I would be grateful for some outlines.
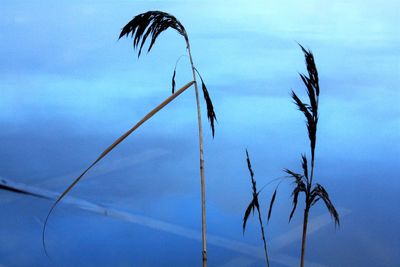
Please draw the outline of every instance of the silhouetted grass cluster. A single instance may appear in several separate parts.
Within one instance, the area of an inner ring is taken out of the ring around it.
[[[271,218],[273,208],[276,198],[278,187],[285,178],[293,181],[294,187],[291,194],[293,205],[289,215],[289,222],[291,221],[298,206],[299,195],[304,194],[304,209],[300,267],[304,266],[308,221],[310,209],[320,200],[322,200],[333,219],[336,227],[340,224],[339,214],[334,206],[326,189],[320,183],[314,183],[315,155],[319,114],[319,98],[320,92],[318,72],[312,52],[299,45],[304,55],[308,74],[299,74],[305,87],[308,98],[308,102],[303,101],[295,92],[291,90],[291,97],[298,110],[304,115],[308,134],[310,153],[309,157],[305,154],[301,154],[301,171],[297,172],[290,169],[284,169],[285,176],[273,180],[258,190],[248,151],[246,149],[246,160],[250,177],[252,198],[244,213],[243,222],[243,235],[245,232],[248,220],[251,214],[257,212],[264,249],[266,265],[270,266],[264,222],[259,200],[259,195],[267,185],[279,181],[274,190],[270,200],[266,219],[267,223]],[[172,78],[172,95],[168,97],[146,115],[130,129],[116,140],[99,155],[94,162],[85,169],[60,195],[51,206],[44,223],[42,234],[42,239],[44,251],[48,255],[46,248],[45,237],[46,227],[50,216],[58,204],[76,185],[84,176],[92,168],[131,134],[158,112],[193,85],[195,90],[198,122],[201,192],[202,216],[202,259],[203,267],[207,267],[206,240],[205,188],[202,124],[197,80],[197,74],[201,81],[203,95],[207,108],[207,115],[214,138],[216,116],[211,98],[202,77],[193,62],[188,35],[182,24],[173,16],[167,13],[159,11],[149,11],[136,16],[124,26],[120,34],[119,39],[125,36],[133,38],[133,46],[138,52],[139,58],[147,39],[151,39],[147,51],[150,52],[158,37],[162,32],[170,28],[174,29],[184,38],[194,79],[175,91],[176,81],[176,62]],[[47,196],[31,192],[25,189],[19,189],[8,185],[5,180],[1,183],[0,190],[5,190],[21,194],[25,194],[43,198],[48,198]]]
[[[311,163],[308,162],[306,154],[301,154],[302,173],[298,173],[288,169],[283,170],[293,181],[295,186],[291,194],[293,203],[292,209],[289,215],[289,223],[295,212],[298,205],[298,197],[302,192],[305,196],[305,207],[303,217],[303,227],[300,266],[303,267],[304,263],[308,222],[309,212],[312,206],[320,200],[324,202],[336,225],[340,224],[339,215],[330,199],[329,195],[325,188],[318,183],[313,183],[314,174],[315,152],[317,136],[319,97],[320,91],[318,73],[315,63],[314,57],[311,51],[306,49],[300,45],[305,57],[308,75],[300,74],[300,77],[306,87],[309,103],[303,102],[293,90],[291,96],[296,106],[304,115],[306,119],[306,125],[308,133],[311,157]],[[264,241],[264,247],[266,254],[266,261],[268,266],[269,264],[264,233],[264,229],[259,206],[258,197],[259,191],[257,191],[253,173],[247,151],[246,150],[247,161],[251,177],[253,200],[245,211],[243,229],[245,229],[247,220],[251,211],[256,208],[258,212],[262,238]],[[267,219],[269,222],[276,197],[277,187],[271,197]]]

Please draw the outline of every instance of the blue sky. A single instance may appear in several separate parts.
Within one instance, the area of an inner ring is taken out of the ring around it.
[[[172,30],[162,34],[150,53],[137,59],[130,39],[118,39],[119,31],[134,15],[150,10],[162,10],[175,15],[184,25],[190,38],[194,60],[207,85],[214,103],[218,121],[214,141],[205,119],[205,150],[207,189],[208,232],[212,237],[208,248],[210,266],[264,266],[257,254],[262,247],[255,218],[250,219],[246,235],[241,235],[242,216],[251,196],[244,150],[249,149],[259,185],[281,175],[283,168],[299,169],[300,153],[307,152],[307,135],[302,116],[292,103],[289,93],[292,88],[304,98],[305,92],[297,73],[305,72],[304,59],[297,42],[312,50],[319,70],[321,91],[316,167],[317,178],[330,192],[331,198],[342,213],[342,226],[336,231],[321,204],[310,213],[315,222],[315,232],[310,234],[306,259],[315,266],[398,266],[400,241],[397,226],[400,222],[399,203],[400,110],[398,105],[400,77],[400,31],[397,27],[400,7],[397,1],[251,1],[131,1],[2,1],[0,13],[0,143],[0,177],[48,192],[60,192],[107,146],[170,94],[171,75],[177,58],[186,53],[184,40]],[[198,168],[198,143],[194,91],[188,90],[136,132],[99,164],[70,194],[78,200],[60,205],[50,220],[47,236],[52,261],[46,258],[41,246],[40,231],[51,202],[0,191],[0,204],[3,215],[0,224],[0,266],[201,266],[201,244],[195,235],[200,233],[200,198]],[[300,235],[296,230],[301,222],[301,206],[291,225],[286,222],[291,208],[290,195],[291,184],[280,188],[272,222],[267,226],[273,266],[296,266],[300,248]],[[181,86],[191,79],[190,64],[184,57],[177,67],[177,85]],[[268,188],[261,197],[265,212],[272,189]],[[104,207],[120,214],[105,216],[99,215]],[[82,201],[101,205],[88,211]],[[157,227],[149,227],[151,219]]]

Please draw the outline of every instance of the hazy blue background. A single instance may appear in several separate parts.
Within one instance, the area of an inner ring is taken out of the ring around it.
[[[304,89],[297,73],[305,71],[304,59],[296,41],[314,52],[320,76],[320,118],[317,147],[316,178],[329,190],[332,200],[342,213],[342,226],[336,231],[331,221],[309,235],[306,259],[318,266],[400,266],[400,211],[399,206],[400,124],[399,91],[400,57],[399,2],[395,0],[383,1],[50,1],[29,1],[1,0],[0,14],[0,177],[60,193],[110,143],[170,94],[171,77],[176,59],[186,53],[183,39],[175,31],[167,31],[159,38],[151,53],[137,60],[130,40],[116,41],[121,28],[135,15],[148,10],[162,10],[174,14],[185,26],[190,38],[195,63],[205,79],[215,106],[218,120],[215,139],[205,123],[208,234],[216,236],[208,247],[209,267],[263,267],[263,260],[257,257],[262,247],[255,218],[250,219],[246,235],[242,235],[242,215],[251,197],[249,176],[246,168],[244,149],[249,149],[259,185],[282,174],[282,168],[299,169],[300,153],[308,152],[308,142],[303,118],[290,101],[289,92],[291,88],[304,97]],[[91,213],[65,203],[59,206],[49,221],[47,240],[52,261],[45,257],[41,244],[41,230],[44,218],[51,205],[49,201],[2,191],[0,195],[0,267],[53,266],[201,266],[200,199],[198,167],[198,143],[194,92],[190,89],[134,134],[100,164],[71,192],[72,196],[114,209],[163,221],[198,232],[188,237],[145,226]],[[300,250],[300,234],[295,230],[301,223],[302,205],[290,225],[286,222],[291,208],[290,183],[279,190],[273,218],[267,228],[273,266],[296,266]],[[190,82],[190,66],[184,57],[178,65],[177,86]],[[327,210],[319,203],[312,212],[310,218],[325,218]],[[262,195],[262,207],[265,215],[273,186]],[[218,238],[231,239],[224,248]]]

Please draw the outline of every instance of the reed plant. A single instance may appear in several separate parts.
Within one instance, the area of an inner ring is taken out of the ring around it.
[[[50,216],[59,202],[67,195],[84,176],[84,175],[126,138],[154,115],[182,93],[193,85],[195,91],[197,111],[199,146],[200,168],[201,193],[202,243],[202,259],[203,267],[207,267],[206,238],[206,217],[205,194],[204,158],[203,147],[203,137],[201,111],[197,75],[200,77],[203,95],[207,109],[207,115],[211,128],[213,138],[215,133],[215,126],[216,116],[212,102],[206,86],[199,72],[196,68],[193,61],[188,34],[181,22],[172,15],[161,11],[149,11],[136,16],[123,27],[118,38],[127,37],[132,37],[134,49],[138,51],[139,58],[145,43],[149,39],[148,53],[152,48],[161,33],[170,28],[174,29],[184,38],[192,72],[193,79],[178,90],[175,90],[175,84],[176,66],[172,78],[172,95],[170,96],[146,115],[135,125],[129,130],[121,136],[102,152],[99,157],[72,182],[60,195],[52,205],[46,217],[42,232],[42,239],[43,245],[46,255],[48,255],[46,248],[45,237],[46,227]]]
[[[309,214],[310,210],[319,200],[323,201],[336,226],[340,226],[340,220],[338,212],[334,206],[326,189],[320,184],[315,182],[314,176],[315,164],[315,153],[317,138],[317,128],[319,117],[318,109],[319,107],[319,98],[320,90],[318,72],[315,63],[314,57],[311,51],[298,44],[304,54],[308,75],[300,74],[300,77],[305,86],[309,102],[303,102],[293,90],[291,93],[291,97],[297,107],[305,116],[309,142],[311,158],[311,163],[307,158],[306,154],[301,155],[302,173],[295,172],[289,169],[284,169],[285,176],[273,180],[257,191],[253,173],[247,151],[247,163],[251,175],[253,199],[245,213],[243,223],[243,231],[245,228],[247,220],[251,211],[257,210],[259,216],[259,220],[266,258],[267,265],[269,265],[266,242],[265,240],[263,223],[260,211],[258,197],[259,193],[268,185],[279,181],[272,195],[269,206],[267,221],[269,221],[271,216],[273,206],[276,198],[277,190],[282,181],[286,179],[292,179],[295,186],[291,194],[293,203],[292,209],[289,215],[289,222],[290,222],[297,208],[299,195],[304,194],[305,206],[303,216],[302,243],[301,244],[300,267],[304,267],[307,233]]]
[[[299,75],[305,86],[309,101],[308,103],[303,102],[294,91],[291,92],[291,96],[298,109],[302,112],[306,119],[306,124],[309,140],[311,159],[311,163],[309,163],[306,154],[301,155],[302,174],[286,169],[285,171],[294,181],[295,186],[292,192],[293,202],[293,207],[289,217],[289,221],[291,220],[297,207],[299,193],[304,193],[304,201],[305,206],[303,214],[303,223],[300,267],[304,266],[307,232],[309,213],[312,206],[314,206],[320,199],[324,202],[328,211],[332,217],[335,223],[335,226],[339,226],[340,222],[339,215],[331,200],[327,191],[320,183],[313,183],[315,164],[315,151],[317,139],[317,128],[319,117],[318,109],[319,107],[319,98],[320,90],[318,72],[315,63],[314,57],[311,51],[306,49],[300,45],[300,47],[304,54],[307,68],[308,76],[304,74]]]
[[[256,181],[254,177],[254,172],[252,168],[250,159],[248,151],[246,149],[246,159],[251,181],[252,189],[252,199],[245,212],[243,220],[243,235],[245,232],[246,226],[248,218],[251,213],[254,215],[254,211],[256,210],[257,212],[261,233],[264,249],[266,264],[268,267],[270,266],[269,261],[267,246],[265,235],[264,227],[260,206],[259,199],[258,197],[262,189],[258,191]],[[270,210],[268,213],[268,220],[270,216]],[[275,193],[273,197],[275,198]],[[271,211],[271,206],[270,209]]]

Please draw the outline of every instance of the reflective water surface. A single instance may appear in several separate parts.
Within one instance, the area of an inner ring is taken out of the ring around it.
[[[232,1],[124,1],[120,2],[92,1],[11,1],[5,0],[0,11],[0,144],[0,177],[49,196],[60,192],[112,142],[170,94],[171,79],[176,59],[186,52],[184,40],[173,31],[167,31],[158,39],[152,51],[138,60],[129,39],[117,40],[121,28],[136,14],[149,10],[162,10],[174,14],[185,26],[190,38],[195,63],[206,83],[214,103],[218,121],[214,141],[207,123],[203,105],[207,197],[208,249],[209,266],[264,267],[261,241],[256,217],[250,219],[244,236],[242,232],[242,216],[251,198],[251,186],[245,160],[245,148],[249,150],[259,186],[283,174],[284,167],[300,171],[300,153],[308,153],[308,140],[303,118],[292,103],[289,93],[291,89],[307,97],[298,74],[306,71],[303,56],[297,42],[313,51],[320,76],[320,114],[316,158],[316,180],[325,186],[341,215],[341,226],[337,230],[321,202],[311,212],[306,258],[308,266],[400,266],[399,204],[400,125],[399,92],[400,76],[398,16],[400,4],[396,1],[279,1]],[[201,266],[200,186],[198,164],[198,142],[194,91],[189,89],[125,141],[85,177],[50,217],[46,238],[50,258],[45,257],[41,237],[43,222],[52,202],[46,199],[0,190],[0,267],[52,266]],[[287,220],[292,206],[290,195],[292,183],[280,185],[272,219],[266,228],[272,266],[298,266],[300,251],[302,201],[290,225]],[[178,87],[191,80],[190,65],[185,57],[178,63],[176,79]],[[260,195],[262,212],[266,215],[270,197],[275,187],[270,185]]]

